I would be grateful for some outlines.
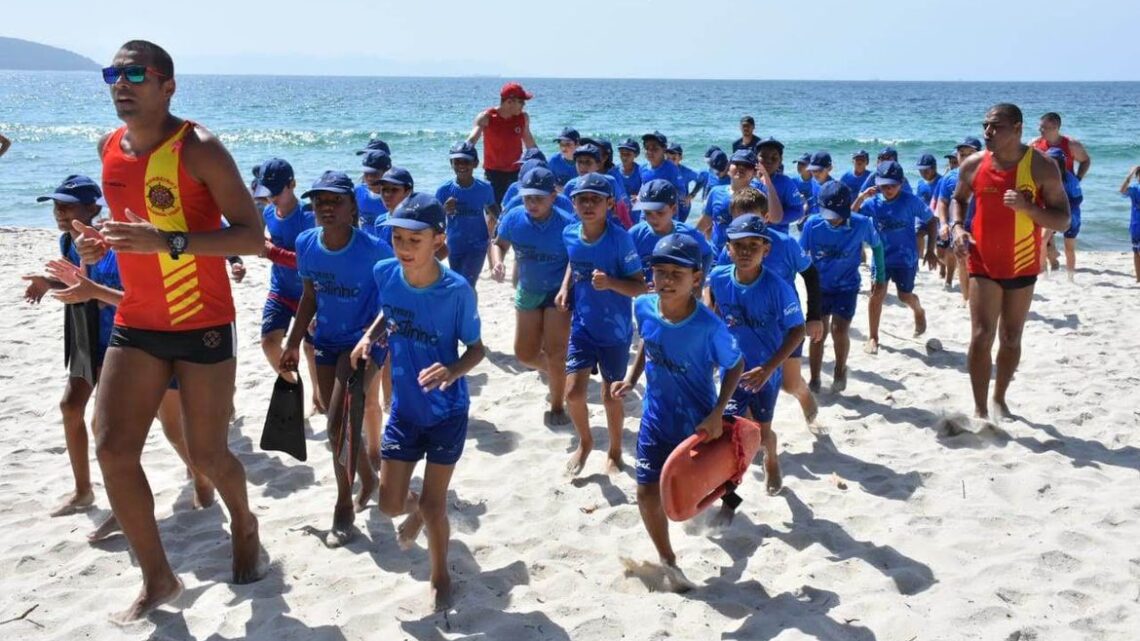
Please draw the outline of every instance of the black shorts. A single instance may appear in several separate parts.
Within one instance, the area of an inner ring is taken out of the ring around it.
[[[1020,289],[1034,285],[1037,281],[1038,277],[1036,275],[1019,277],[1007,279],[997,279],[981,274],[971,273],[968,275],[972,278],[978,278],[992,281],[996,283],[1004,290],[1015,290]]]
[[[136,329],[116,325],[113,329],[108,347],[129,348],[139,349],[160,360],[167,361],[181,361],[202,364],[217,364],[236,357],[236,332],[233,324],[185,331],[159,331]]]
[[[492,187],[496,203],[501,203],[506,192],[510,185],[519,180],[518,170],[510,171],[505,171],[485,169],[485,176]]]

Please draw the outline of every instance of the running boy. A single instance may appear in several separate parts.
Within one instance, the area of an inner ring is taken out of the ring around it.
[[[698,266],[702,274],[707,274],[712,261],[712,250],[701,233],[685,223],[675,220],[675,213],[678,207],[678,195],[674,186],[666,180],[656,179],[644,184],[639,194],[635,208],[644,212],[642,220],[629,231],[641,261],[646,282],[653,285],[652,264],[654,249],[662,239],[672,234],[678,234],[692,237],[700,250],[700,261]]]
[[[487,258],[491,233],[496,225],[499,211],[491,184],[474,178],[474,171],[479,163],[477,151],[473,143],[461,142],[451,146],[450,161],[455,178],[443,184],[436,192],[435,198],[442,203],[447,216],[447,229],[448,263],[451,268],[462,275],[474,289],[483,265]]]
[[[1122,196],[1129,198],[1131,203],[1130,233],[1134,262],[1134,269],[1136,280],[1140,284],[1140,183],[1132,184],[1133,179],[1140,181],[1140,164],[1127,175],[1119,190]]]

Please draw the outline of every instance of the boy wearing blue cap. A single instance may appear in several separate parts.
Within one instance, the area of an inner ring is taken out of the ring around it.
[[[1121,195],[1129,199],[1131,204],[1130,225],[1130,237],[1133,253],[1136,282],[1140,283],[1140,165],[1134,167],[1124,180],[1119,190]],[[1133,184],[1133,179],[1138,180],[1137,184]]]
[[[957,257],[952,247],[952,238],[949,211],[950,202],[958,182],[959,169],[955,168],[947,172],[938,183],[936,196],[937,202],[935,210],[939,223],[939,235],[935,245],[941,252],[941,257],[946,268],[944,286],[945,291],[951,289],[958,261]],[[982,149],[982,142],[974,136],[966,136],[954,151],[959,163]],[[969,275],[964,266],[958,273],[963,305],[967,304],[969,288]],[[969,229],[972,216],[972,207],[967,211],[965,225]]]
[[[761,216],[747,213],[733,220],[728,231],[729,249],[733,264],[715,267],[711,272],[706,290],[706,302],[723,320],[737,341],[744,358],[744,371],[725,413],[753,419],[760,424],[765,455],[766,487],[769,494],[777,494],[782,488],[776,438],[772,425],[775,404],[781,385],[783,363],[803,341],[805,334],[804,318],[797,295],[792,286],[763,267],[763,261],[771,247],[769,231]]]
[[[628,232],[619,225],[609,221],[606,213],[613,203],[613,183],[601,174],[591,173],[579,177],[572,197],[579,222],[565,228],[563,234],[569,261],[555,304],[562,310],[572,309],[571,327],[567,351],[567,407],[580,442],[565,467],[572,477],[580,473],[593,446],[586,400],[587,387],[592,370],[600,371],[603,383],[603,397],[609,437],[607,471],[612,473],[622,469],[621,433],[624,416],[622,401],[611,394],[610,385],[625,378],[632,338],[631,298],[646,292],[646,287],[636,249]]]
[[[839,180],[847,186],[852,194],[856,194],[862,192],[862,186],[869,176],[871,171],[868,169],[869,159],[869,153],[865,150],[861,149],[852,154],[852,169],[844,173]]]
[[[818,202],[819,192],[822,186],[828,182],[835,180],[830,174],[832,167],[832,161],[830,153],[826,151],[820,151],[813,154],[807,168],[812,178],[811,186],[812,196],[811,195],[813,209],[808,213],[818,213],[819,209]]]
[[[796,160],[796,176],[791,177],[794,183],[801,196],[804,204],[803,215],[814,213],[818,211],[817,205],[815,201],[815,191],[810,170],[807,168],[810,166],[812,154],[805,153]]]
[[[496,282],[503,282],[506,272],[502,256],[513,247],[515,252],[518,280],[514,301],[516,312],[516,326],[514,344],[515,356],[521,363],[546,374],[550,394],[550,408],[546,421],[552,425],[566,425],[570,420],[564,409],[566,373],[565,365],[570,323],[570,314],[554,304],[568,265],[568,253],[563,238],[563,230],[576,222],[573,213],[554,207],[555,177],[547,168],[537,167],[523,174],[520,192],[524,205],[510,210],[500,218],[496,238],[490,249],[491,275]]]
[[[679,200],[676,215],[678,222],[687,222],[690,212],[692,199],[701,189],[698,173],[683,164],[683,147],[678,143],[674,142],[667,145],[666,155],[669,160],[677,166],[680,177],[678,195]]]
[[[644,370],[647,378],[636,455],[637,496],[642,521],[657,551],[672,591],[682,592],[694,587],[677,566],[675,553],[670,542],[668,521],[662,505],[659,481],[664,463],[680,443],[697,432],[703,432],[710,440],[721,437],[723,416],[741,377],[744,361],[736,340],[719,317],[699,302],[696,296],[704,279],[701,250],[696,239],[684,234],[669,234],[657,241],[649,260],[657,291],[634,299],[634,312],[641,340],[632,369],[623,380],[611,383],[611,394],[620,400],[634,389]],[[719,392],[713,379],[713,368],[720,368]]]
[[[383,183],[380,178],[392,167],[392,161],[387,152],[380,150],[370,150],[363,154],[361,183],[355,187],[355,195],[360,213],[360,228],[376,236],[375,231],[383,221],[389,211],[384,204],[381,191]]]
[[[447,557],[450,532],[447,514],[447,493],[454,468],[462,453],[466,440],[470,402],[465,375],[485,357],[475,292],[461,275],[442,266],[435,256],[444,241],[446,215],[441,204],[429,195],[412,193],[384,222],[393,229],[396,259],[379,261],[372,270],[380,302],[380,312],[353,350],[351,359],[356,364],[369,357],[378,342],[389,349],[394,377],[394,402],[383,437],[379,508],[388,516],[408,515],[398,528],[398,542],[404,550],[413,545],[421,529],[426,529],[431,566],[431,593],[435,609],[445,608],[451,596]],[[426,458],[421,494],[409,491],[411,477],[419,460]],[[461,342],[465,347],[463,354],[458,354]]]
[[[555,177],[557,185],[563,185],[569,180],[578,175],[575,166],[574,153],[579,144],[580,134],[575,128],[567,127],[562,130],[560,135],[552,141],[559,146],[559,153],[552,156],[548,161],[548,167]]]
[[[757,154],[758,158],[757,177],[753,180],[752,185],[768,196],[769,209],[764,219],[771,228],[784,233],[789,231],[790,225],[802,219],[805,207],[803,199],[794,180],[783,173],[783,161],[784,145],[774,138],[769,137],[757,142]]]
[[[611,193],[615,194],[607,215],[620,224],[623,228],[628,230],[634,222],[626,199],[622,199],[620,194],[624,193],[622,181],[618,181],[615,177],[603,172],[601,150],[591,139],[585,139],[574,153],[575,163],[578,175],[566,183],[564,192],[571,195],[576,191],[578,183],[581,178],[592,173],[597,173],[611,184]]]
[[[889,161],[898,162],[898,152],[893,146],[887,146],[880,151],[877,157],[877,165]],[[853,194],[861,193],[872,187],[876,186],[875,184],[876,176],[875,172],[871,172],[858,191],[853,191]],[[902,192],[912,195],[913,191],[908,180],[905,176],[902,179]]]
[[[859,271],[864,243],[872,248],[875,284],[885,284],[886,275],[883,246],[872,221],[866,216],[851,213],[852,194],[843,181],[832,181],[820,189],[820,214],[809,218],[806,222],[799,241],[803,251],[809,255],[819,274],[820,288],[820,314],[823,330],[820,342],[811,342],[809,349],[810,375],[809,387],[814,393],[821,389],[821,369],[823,354],[828,334],[833,337],[835,360],[831,392],[838,393],[845,390],[847,381],[847,361],[850,347],[849,328],[856,311],[861,279]]]
[[[635,162],[641,151],[639,143],[632,138],[628,138],[617,146],[621,163],[620,171],[623,178],[624,186],[627,194],[631,199],[636,197],[641,187],[642,182],[641,175],[641,166]]]
[[[923,226],[932,238],[936,232],[936,224],[929,208],[917,197],[902,190],[904,177],[901,165],[894,161],[883,161],[876,169],[875,185],[861,193],[852,205],[851,210],[870,217],[884,244],[886,281],[894,281],[899,300],[912,309],[915,323],[914,337],[922,335],[926,328],[925,314],[917,296],[912,292],[919,265],[916,228]],[[879,327],[883,305],[887,292],[887,282],[877,282],[873,288],[869,305],[870,335],[864,349],[868,354],[877,354],[879,345]],[[923,261],[933,270],[938,263],[932,245],[927,248]]]
[[[382,202],[386,212],[392,212],[414,189],[414,179],[408,170],[398,166],[391,166],[374,181],[377,183]],[[391,228],[382,224],[386,221],[387,213],[375,219],[371,228],[364,228],[372,235],[382,240],[391,246]]]
[[[500,207],[500,212],[506,212],[523,205],[523,198],[519,193],[521,185],[521,177],[538,167],[549,169],[547,162],[540,158],[532,158],[522,162],[519,173],[520,180],[510,185],[505,194]],[[560,186],[556,183],[554,206],[568,212],[573,212],[573,205],[569,198],[560,192]]]
[[[708,195],[712,188],[718,185],[730,185],[731,179],[728,175],[729,158],[723,150],[711,146],[706,155],[707,168],[699,173],[698,182],[702,200],[707,200]]]
[[[703,274],[707,274],[713,258],[712,251],[701,232],[675,219],[675,213],[678,207],[678,195],[674,186],[666,180],[656,179],[642,185],[635,208],[644,213],[641,221],[631,229],[630,233],[641,261],[646,282],[652,287],[652,260],[654,249],[661,239],[671,234],[678,234],[688,236],[694,239],[700,251],[700,262],[698,266]]]
[[[392,250],[385,242],[362,231],[355,224],[358,217],[353,182],[339,171],[326,171],[301,198],[311,199],[318,227],[301,232],[296,241],[297,266],[303,283],[303,291],[279,366],[279,371],[295,371],[298,364],[300,344],[315,317],[316,325],[312,338],[317,368],[317,386],[327,411],[328,422],[327,435],[335,453],[348,424],[344,399],[353,364],[349,356],[377,311],[377,288],[371,277],[372,265],[392,256]],[[351,494],[354,478],[349,478],[346,466],[334,453],[333,460],[337,489],[333,523],[324,543],[330,547],[340,547],[355,538],[354,511],[363,511],[376,488],[378,479],[363,447],[357,453],[356,475],[361,481],[360,493],[354,504]],[[370,365],[363,372],[365,389],[369,387],[376,368]],[[376,448],[376,434],[371,434],[370,445]],[[378,354],[374,362],[382,364],[385,356]]]
[[[937,162],[932,154],[922,154],[915,165],[920,173],[920,179],[915,190],[915,195],[935,214],[937,206],[936,196],[941,175],[937,172]],[[919,255],[923,255],[926,245],[936,245],[936,236],[928,236],[925,227],[918,223],[919,227],[916,231],[916,248]],[[945,277],[945,266],[940,257],[939,262],[940,276]],[[938,254],[937,248],[934,253]]]
[[[437,189],[434,197],[442,203],[447,216],[446,244],[448,249],[448,261],[451,268],[461,274],[474,289],[483,265],[487,258],[491,234],[497,224],[499,210],[491,184],[474,178],[474,171],[479,163],[477,151],[473,144],[463,141],[452,146],[449,157],[455,177]]]
[[[757,168],[757,158],[754,152],[749,149],[742,149],[734,152],[728,166],[728,175],[731,181],[728,185],[712,187],[705,202],[702,214],[696,228],[701,231],[710,242],[714,255],[719,255],[727,242],[726,229],[732,219],[731,202],[734,195],[750,187]]]
[[[1080,180],[1067,166],[1067,158],[1063,149],[1059,147],[1051,147],[1044,153],[1057,163],[1070,209],[1070,227],[1063,234],[1067,278],[1071,283],[1074,278],[1076,258],[1076,245],[1081,226],[1081,215],[1080,208],[1083,201],[1083,195]],[[1050,230],[1046,230],[1042,247],[1041,259],[1042,273],[1046,273],[1046,267],[1051,261],[1047,260],[1049,251],[1053,246],[1053,238],[1056,232]]]
[[[679,194],[687,192],[687,186],[683,183],[678,167],[666,157],[666,150],[668,146],[668,138],[658,130],[642,136],[642,143],[645,152],[646,164],[642,166],[641,175],[642,183],[655,179],[664,179],[672,183],[677,189]]]

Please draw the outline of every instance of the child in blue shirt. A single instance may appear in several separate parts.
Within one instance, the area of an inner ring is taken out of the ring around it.
[[[700,270],[702,274],[707,274],[712,261],[711,249],[702,234],[685,223],[674,220],[679,198],[674,185],[664,180],[656,179],[643,184],[634,208],[644,212],[642,220],[629,231],[642,264],[642,268],[647,283],[652,284],[652,257],[654,249],[662,238],[675,233],[692,237],[700,250]]]
[[[783,161],[784,145],[776,139],[769,137],[758,142],[756,147],[758,159],[757,176],[752,185],[768,196],[769,210],[764,219],[770,228],[787,234],[791,224],[800,221],[804,215],[805,204],[794,180],[783,173]]]
[[[699,173],[698,182],[702,201],[707,199],[710,191],[714,186],[730,184],[731,179],[728,173],[729,159],[723,150],[712,146],[707,153],[706,162],[709,168]]]
[[[631,199],[635,198],[639,192],[642,184],[641,171],[641,166],[635,162],[640,153],[640,144],[632,138],[628,138],[617,146],[621,165],[619,170],[623,178],[624,187],[627,194]]]
[[[844,173],[839,180],[849,187],[851,194],[856,194],[862,192],[862,186],[869,176],[870,172],[868,169],[869,159],[869,153],[865,150],[861,149],[852,154],[852,169]]]
[[[383,183],[379,180],[392,166],[391,158],[387,151],[380,150],[370,150],[363,153],[361,184],[357,185],[354,191],[360,213],[360,227],[367,231],[376,229],[387,216],[388,210],[382,198],[381,191]]]
[[[411,194],[389,217],[385,224],[393,228],[396,258],[375,264],[372,275],[381,301],[379,314],[353,350],[352,359],[356,363],[368,358],[378,341],[388,346],[393,370],[394,394],[392,410],[383,436],[379,507],[388,516],[408,515],[398,529],[398,542],[405,550],[413,544],[421,529],[426,529],[431,566],[431,590],[436,609],[446,608],[450,595],[450,579],[447,563],[449,536],[447,493],[454,468],[465,446],[470,402],[465,375],[485,357],[475,293],[466,280],[456,272],[443,266],[435,257],[444,240],[446,214],[441,204],[428,194]],[[419,460],[426,458],[422,494],[408,491],[411,477]],[[462,355],[458,354],[460,343],[466,346]]]
[[[701,250],[697,241],[689,235],[671,234],[660,239],[650,256],[656,292],[635,298],[634,313],[641,340],[633,367],[624,380],[611,383],[613,397],[620,399],[635,387],[643,371],[647,376],[636,456],[637,496],[643,523],[655,546],[673,591],[682,591],[693,587],[677,566],[675,554],[670,542],[668,522],[662,505],[659,481],[664,463],[680,443],[697,432],[704,432],[711,440],[721,436],[723,416],[743,371],[744,361],[736,340],[719,317],[696,299],[705,275],[701,271]],[[713,371],[718,366],[721,370],[719,393],[714,383]]]
[[[1069,229],[1063,233],[1067,277],[1069,281],[1073,282],[1075,270],[1077,238],[1081,228],[1081,205],[1083,201],[1083,194],[1080,181],[1075,174],[1067,169],[1065,152],[1059,147],[1052,147],[1047,150],[1046,155],[1053,159],[1057,164],[1062,177],[1063,186],[1069,203],[1071,222]],[[1044,238],[1041,255],[1042,273],[1046,273],[1046,267],[1051,263],[1047,259],[1050,250],[1055,254],[1053,247],[1053,240],[1055,232],[1047,231]]]
[[[556,306],[564,310],[572,309],[571,327],[567,350],[566,371],[568,376],[566,397],[567,407],[579,439],[578,447],[567,464],[567,472],[573,476],[580,473],[593,446],[586,403],[587,385],[593,370],[600,370],[603,383],[603,398],[609,435],[608,472],[621,470],[621,434],[624,412],[621,400],[611,395],[610,384],[625,378],[632,338],[631,298],[645,292],[646,287],[635,247],[629,233],[619,225],[608,221],[606,213],[613,203],[613,183],[602,174],[590,173],[579,177],[572,196],[579,222],[565,228],[563,235],[569,261],[560,290],[555,300]]]
[[[579,145],[580,135],[576,129],[569,127],[565,127],[557,138],[552,141],[559,145],[559,153],[551,156],[547,162],[549,170],[554,174],[557,185],[562,186],[569,180],[578,175],[575,167],[574,152]],[[523,174],[520,173],[520,181]]]
[[[1140,283],[1140,183],[1132,184],[1133,178],[1140,182],[1140,164],[1127,175],[1119,190],[1122,196],[1129,198],[1131,203],[1130,232],[1134,261],[1134,269],[1136,281]]]
[[[497,224],[499,206],[495,201],[493,189],[489,183],[476,179],[473,173],[479,162],[477,150],[473,144],[465,141],[453,146],[450,151],[450,161],[455,177],[440,187],[435,194],[436,199],[442,203],[447,215],[447,232],[448,262],[450,267],[464,276],[474,290],[483,265],[487,258],[491,232]]]
[[[701,189],[698,173],[690,168],[682,164],[683,158],[683,148],[679,143],[673,142],[668,145],[666,152],[667,158],[677,166],[679,175],[678,192],[679,203],[675,216],[678,222],[686,222],[689,217],[692,199]]]
[[[564,229],[576,223],[574,215],[554,207],[555,179],[553,173],[541,166],[523,175],[519,192],[524,200],[524,206],[512,209],[500,218],[496,238],[490,249],[491,275],[496,282],[503,282],[507,272],[502,258],[512,246],[515,252],[518,280],[515,296],[516,322],[514,346],[516,358],[525,365],[544,373],[547,378],[550,396],[550,410],[546,418],[549,425],[564,425],[570,422],[564,409],[566,352],[570,323],[570,314],[554,304],[568,265],[568,254],[563,238]]]
[[[705,235],[711,245],[714,256],[719,255],[727,242],[725,231],[732,219],[731,202],[734,194],[740,192],[749,187],[755,175],[757,163],[757,158],[754,152],[748,149],[743,149],[733,153],[727,171],[730,178],[730,185],[715,186],[709,191],[700,220],[697,224],[697,229]]]

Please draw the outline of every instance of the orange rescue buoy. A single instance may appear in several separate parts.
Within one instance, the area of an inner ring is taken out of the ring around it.
[[[671,521],[686,521],[706,509],[729,490],[729,484],[739,485],[748,467],[761,446],[761,432],[758,424],[747,419],[726,416],[723,421],[724,433],[714,441],[706,441],[704,432],[699,432],[684,440],[671,454],[664,465],[659,482],[664,511]]]

